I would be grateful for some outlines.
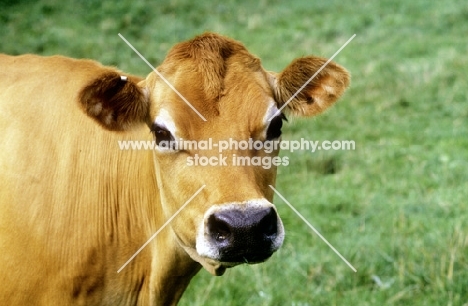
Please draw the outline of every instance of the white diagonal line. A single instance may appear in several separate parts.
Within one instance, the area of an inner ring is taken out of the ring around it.
[[[267,120],[270,121],[275,117],[278,116],[281,112],[301,91],[319,74],[334,58],[335,57],[347,46],[356,35],[355,33],[339,50],[335,52],[332,57],[325,62],[316,73],[309,78],[298,90],[294,93],[282,107],[278,109],[276,113],[270,118]]]
[[[137,250],[134,254],[117,272],[118,273],[119,273],[138,255],[155,237],[173,220],[190,202],[207,186],[205,185],[204,185],[198,189],[184,204],[184,205],[177,210],[156,232]]]
[[[126,40],[119,32],[118,35],[144,62],[167,84],[184,102],[199,116],[202,120],[207,121],[204,116],[203,117],[194,106],[176,89],[160,72],[145,59],[131,43]]]
[[[271,185],[268,186],[288,205],[305,223],[323,240],[340,258],[355,272],[357,272],[357,270],[339,253],[322,235],[304,218],[287,200]]]

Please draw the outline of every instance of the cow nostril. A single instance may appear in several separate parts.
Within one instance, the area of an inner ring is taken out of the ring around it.
[[[208,220],[207,226],[211,237],[215,239],[216,241],[221,242],[225,240],[229,237],[231,233],[231,229],[229,225],[226,221],[221,218],[220,218],[215,215],[211,215]]]
[[[274,209],[270,208],[269,212],[263,217],[259,223],[259,231],[265,235],[267,237],[271,237],[277,234],[277,225],[278,221],[277,219],[277,215]]]

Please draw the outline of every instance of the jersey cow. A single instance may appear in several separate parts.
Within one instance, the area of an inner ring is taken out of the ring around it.
[[[152,72],[145,78],[132,76],[90,60],[78,60],[60,56],[44,57],[32,55],[16,56],[0,55],[0,253],[0,305],[175,305],[192,278],[202,267],[214,275],[222,275],[225,269],[243,263],[259,263],[268,259],[283,244],[284,228],[272,202],[273,193],[269,185],[275,185],[276,166],[239,165],[228,162],[220,164],[193,163],[195,157],[218,157],[219,147],[181,147],[172,145],[179,140],[220,142],[228,139],[231,145],[222,152],[227,156],[271,158],[278,155],[278,150],[269,151],[232,145],[235,141],[278,141],[284,115],[276,113],[313,74],[325,63],[325,59],[311,56],[296,59],[278,74],[264,71],[258,58],[249,53],[240,42],[212,33],[207,33],[174,46],[158,69],[160,74]],[[283,109],[292,115],[311,116],[318,114],[334,103],[349,85],[349,75],[343,67],[331,62]],[[123,141],[153,141],[155,145],[151,150],[124,150],[118,145]],[[116,271],[169,220],[171,221],[120,273]]]

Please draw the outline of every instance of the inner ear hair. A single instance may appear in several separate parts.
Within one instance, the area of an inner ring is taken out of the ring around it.
[[[333,104],[343,93],[348,86],[350,81],[350,76],[346,69],[333,62],[327,63],[327,59],[317,57],[309,56],[294,60],[288,67],[277,76],[275,94],[280,106],[284,105],[303,85],[304,87],[288,104],[286,108],[291,114],[302,116],[312,116],[320,113]],[[315,73],[317,75],[306,84]]]

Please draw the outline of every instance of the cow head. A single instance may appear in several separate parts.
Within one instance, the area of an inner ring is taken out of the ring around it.
[[[179,244],[194,259],[215,275],[221,275],[226,268],[242,263],[258,263],[267,259],[281,246],[284,238],[283,225],[272,202],[273,192],[269,185],[275,185],[277,159],[278,150],[255,149],[252,144],[279,141],[285,112],[297,116],[314,116],[325,110],[337,100],[348,86],[349,76],[345,69],[331,62],[298,94],[286,106],[281,113],[276,113],[311,76],[319,70],[327,60],[312,56],[296,59],[279,74],[268,72],[261,67],[260,60],[251,54],[239,42],[214,34],[207,33],[175,46],[157,69],[161,75],[151,72],[144,81],[121,78],[117,72],[106,73],[84,89],[81,99],[87,113],[109,130],[126,130],[137,124],[146,123],[153,134],[155,142],[154,161],[161,201],[166,218],[170,218],[202,185],[206,186],[180,213],[171,223],[170,227]],[[164,79],[174,86],[178,93],[168,86]],[[201,118],[190,105],[205,119]],[[242,165],[250,161],[252,165]]]

